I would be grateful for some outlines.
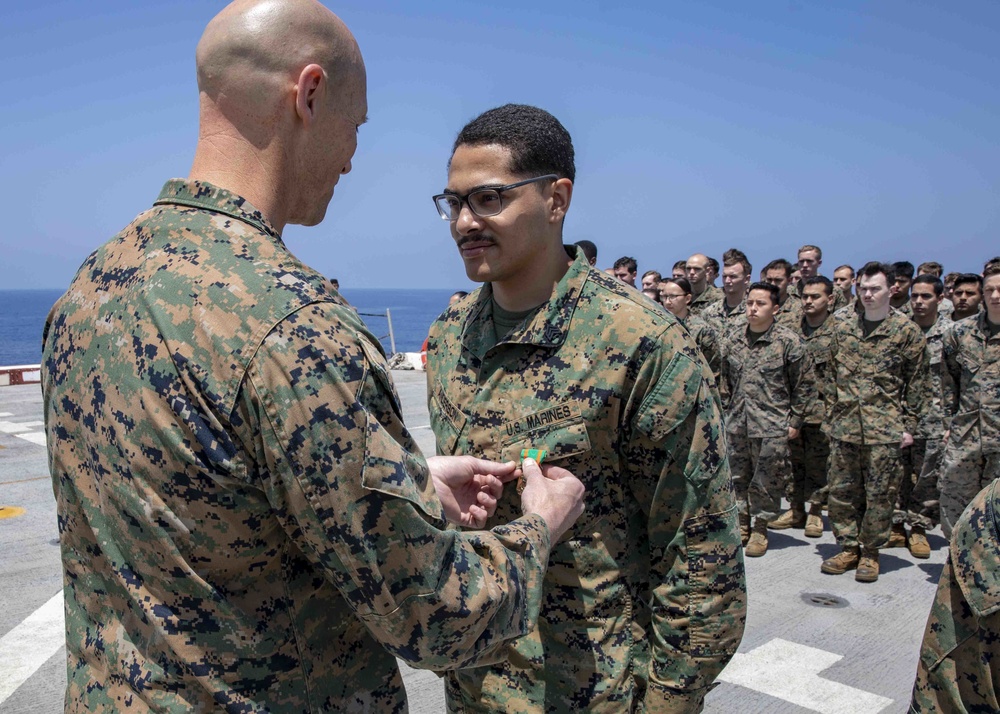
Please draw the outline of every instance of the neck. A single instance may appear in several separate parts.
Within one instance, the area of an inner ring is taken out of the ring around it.
[[[806,314],[805,318],[808,325],[813,328],[816,328],[820,326],[825,322],[829,315],[829,311],[824,311],[815,315]]]
[[[909,302],[909,295],[904,295],[896,294],[891,298],[890,303],[892,307],[897,308],[902,307],[905,303]]]
[[[504,281],[496,281],[492,283],[494,300],[505,310],[512,312],[520,312],[534,308],[546,302],[550,299],[556,285],[567,272],[572,261],[563,247],[561,240],[550,243],[547,251],[524,270],[517,273],[515,277]]]
[[[919,326],[923,328],[928,328],[934,325],[938,318],[938,312],[935,310],[934,312],[919,316],[915,314],[913,318],[914,322]]]
[[[261,212],[274,229],[280,234],[288,221],[288,198],[281,189],[280,172],[274,169],[275,162],[251,146],[241,137],[221,132],[208,138],[203,137],[199,139],[188,180],[208,182],[243,197]]]
[[[774,321],[772,320],[767,323],[762,325],[760,324],[748,323],[748,329],[753,332],[761,334],[766,332],[772,325]]]
[[[965,311],[961,311],[956,308],[953,312],[953,319],[955,321],[969,317],[978,313],[978,310]]]
[[[674,314],[677,319],[682,321],[686,320],[690,312],[688,308],[683,308],[685,309],[679,311]]]
[[[729,308],[735,308],[739,305],[743,298],[738,294],[733,296],[726,295],[726,303]]]
[[[865,307],[864,318],[871,322],[875,322],[883,320],[889,315],[890,306],[887,302],[882,308],[871,308]]]
[[[695,285],[692,285],[692,293],[693,297],[697,297],[701,294],[706,290],[708,286],[707,281],[699,287]]]
[[[1000,306],[996,307],[997,308],[991,310],[989,305],[987,307],[986,313],[987,315],[987,320],[992,324],[996,325],[1000,324]]]

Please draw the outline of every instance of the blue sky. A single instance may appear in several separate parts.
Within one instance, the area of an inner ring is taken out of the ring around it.
[[[353,172],[342,180],[324,223],[314,228],[288,227],[283,237],[297,256],[347,287],[469,287],[460,259],[429,198],[443,187],[451,141],[464,123],[487,108],[511,101],[535,104],[553,112],[572,133],[577,152],[577,186],[566,226],[566,241],[588,238],[599,245],[601,268],[623,254],[637,257],[640,270],[662,269],[698,250],[718,257],[732,245],[746,250],[756,268],[775,257],[794,259],[798,245],[814,242],[824,248],[823,271],[872,259],[940,260],[947,270],[978,271],[986,258],[1000,253],[1000,91],[1000,2],[879,2],[505,3],[413,3],[368,1],[330,4],[357,36],[368,67],[370,122],[362,128]],[[187,175],[198,130],[193,50],[206,22],[224,3],[197,1],[8,3],[2,13],[0,53],[0,164],[6,225],[0,237],[0,288],[64,288],[86,255],[152,203],[166,178]]]

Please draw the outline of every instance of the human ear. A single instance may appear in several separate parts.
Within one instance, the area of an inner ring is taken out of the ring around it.
[[[561,223],[567,212],[572,199],[573,185],[572,181],[567,178],[561,178],[554,182],[552,186],[552,195],[550,201],[550,222],[555,223]]]
[[[295,106],[297,115],[304,123],[308,125],[315,121],[319,110],[321,100],[324,95],[327,82],[326,74],[322,67],[316,64],[309,64],[300,71],[295,87]]]

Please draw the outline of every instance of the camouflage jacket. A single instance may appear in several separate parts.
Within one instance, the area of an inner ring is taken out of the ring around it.
[[[775,321],[793,330],[795,330],[803,316],[801,298],[790,292],[787,297],[784,303],[783,302],[773,316]]]
[[[830,438],[856,444],[882,444],[899,443],[904,432],[914,435],[929,400],[929,372],[924,339],[919,328],[911,321],[891,309],[884,321],[868,337],[863,334],[862,315],[835,318],[831,343],[831,360],[834,385],[827,393],[827,420],[823,428]]]
[[[989,338],[986,312],[952,323],[942,342],[943,364],[942,378],[945,416],[951,431],[950,440],[979,439],[983,453],[1000,453],[1000,335]]]
[[[741,301],[733,310],[727,312],[726,308],[725,295],[723,294],[722,298],[713,302],[707,307],[699,313],[699,316],[717,328],[717,331],[721,331],[722,326],[746,317],[746,301],[745,296]]]
[[[810,334],[806,334],[806,319],[804,315],[797,324],[797,331],[802,339],[812,365],[814,381],[814,387],[804,417],[804,424],[822,424],[825,418],[827,394],[834,386],[834,377],[830,363],[831,345],[834,317],[829,313],[824,323]]]
[[[546,448],[546,462],[569,469],[587,485],[586,511],[551,551],[537,631],[515,643],[506,664],[449,674],[449,708],[467,711],[619,712],[645,708],[647,712],[694,711],[742,638],[746,612],[745,579],[724,430],[712,377],[694,342],[672,315],[658,311],[641,295],[588,265],[580,252],[547,303],[498,344],[493,345],[492,288],[487,284],[442,314],[429,333],[427,372],[430,414],[439,452],[517,460],[522,448]],[[518,511],[517,493],[508,489],[498,504],[496,523]]]
[[[719,288],[709,284],[704,291],[692,300],[689,306],[690,314],[699,315],[710,307],[717,301],[724,298],[724,292]]]
[[[941,712],[1000,712],[1000,552],[1000,532],[997,527],[1000,510],[1000,481],[994,480],[977,495],[962,514],[955,526],[950,543],[949,556],[939,580],[936,596],[926,625],[911,703],[910,713],[937,714]]]
[[[892,306],[892,309],[907,317],[912,319],[913,315],[912,306],[911,301],[908,299],[903,303],[899,306]]]
[[[548,543],[548,528],[534,515],[488,532],[462,534],[448,529],[424,459],[400,418],[401,409],[378,342],[317,273],[295,260],[261,213],[240,197],[209,184],[171,180],[153,206],[87,259],[46,321],[42,370],[45,420],[63,556],[68,670],[67,711],[245,712],[404,711],[407,702],[394,655],[418,666],[442,669],[490,661],[504,653],[505,641],[527,632],[537,616]]]
[[[729,433],[743,433],[752,438],[767,438],[786,437],[788,428],[801,429],[807,406],[812,400],[815,387],[811,363],[799,335],[774,322],[771,327],[751,345],[746,330],[730,331],[722,342],[720,379],[725,403],[725,422]]]
[[[929,369],[929,383],[930,393],[926,411],[918,426],[917,432],[912,436],[923,439],[942,439],[944,430],[944,403],[942,374],[943,368],[943,340],[945,333],[949,331],[954,323],[939,316],[935,323],[924,333]]]
[[[719,336],[714,327],[706,320],[696,315],[690,315],[682,322],[695,341],[713,374],[717,380],[719,373]]]

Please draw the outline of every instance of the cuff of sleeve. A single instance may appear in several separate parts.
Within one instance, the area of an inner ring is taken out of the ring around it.
[[[904,431],[912,436],[917,434],[919,425],[917,421],[907,419],[904,424]]]
[[[685,691],[668,688],[651,681],[648,686],[644,704],[646,714],[686,714],[690,712],[697,712],[703,709],[705,696],[715,685],[691,691]]]
[[[789,422],[789,427],[797,430],[801,430],[805,422],[805,418],[792,418]]]
[[[544,519],[539,514],[528,514],[509,523],[493,528],[492,532],[509,550],[520,553],[526,581],[524,586],[525,598],[525,632],[530,631],[538,620],[542,599],[542,584],[546,570],[551,546],[549,529]]]

